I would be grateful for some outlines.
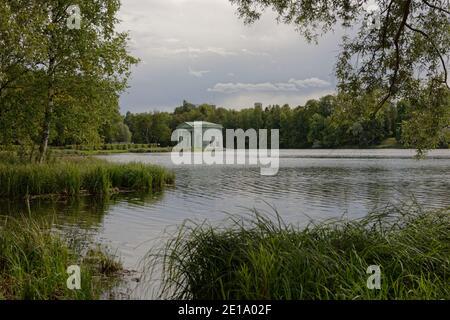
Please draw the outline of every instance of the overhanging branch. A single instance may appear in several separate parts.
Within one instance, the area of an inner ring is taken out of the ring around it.
[[[435,44],[431,39],[428,34],[421,30],[413,27],[407,23],[406,24],[405,26],[412,31],[420,34],[426,38],[432,45],[434,49],[438,55],[442,65],[444,72],[444,79],[443,83],[450,89],[449,85],[448,84],[448,73],[444,59],[441,53],[438,48]]]
[[[409,0],[405,2],[402,20],[396,34],[394,38],[395,54],[395,64],[393,69],[395,74],[393,74],[388,92],[385,96],[380,102],[372,114],[373,119],[379,111],[387,101],[391,98],[394,93],[394,88],[396,84],[400,67],[401,60],[400,53],[400,38],[404,31],[410,13],[410,9],[412,1],[413,0]]]
[[[430,3],[426,0],[423,0],[424,3],[431,8],[432,8],[445,13],[450,15],[450,11],[445,9],[446,8],[442,8],[434,5]]]

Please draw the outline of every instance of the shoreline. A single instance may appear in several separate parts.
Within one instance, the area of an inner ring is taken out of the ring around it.
[[[417,150],[413,149],[280,149],[279,157],[282,159],[296,158],[315,159],[417,159]],[[450,149],[435,149],[426,152],[422,160],[439,159],[450,159]],[[94,156],[101,156],[130,155],[136,156],[157,155],[164,155],[171,152],[148,152],[143,153],[125,152],[121,152],[120,153],[98,154]]]

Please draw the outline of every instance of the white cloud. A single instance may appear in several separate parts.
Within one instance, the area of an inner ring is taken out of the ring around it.
[[[291,79],[285,83],[282,82],[274,83],[267,82],[263,83],[218,83],[212,88],[207,89],[210,92],[229,93],[246,92],[297,92],[303,89],[312,88],[323,88],[331,86],[330,82],[315,77],[311,78],[302,80]]]
[[[252,56],[271,57],[272,56],[268,53],[264,52],[258,52],[250,50],[243,48],[245,49],[241,49],[241,52],[244,54]]]
[[[333,71],[336,54],[339,50],[338,41],[342,32],[328,35],[321,39],[319,46],[309,44],[297,33],[292,25],[276,24],[276,14],[269,10],[254,25],[245,25],[236,13],[236,7],[226,0],[121,0],[122,4],[119,18],[121,18],[120,31],[129,31],[131,39],[129,46],[132,54],[144,61],[134,68],[128,93],[121,96],[122,112],[174,106],[185,100],[197,103],[207,102],[224,106],[232,105],[245,95],[248,102],[254,99],[268,101],[270,96],[277,101],[284,101],[283,95],[294,101],[300,101],[296,97],[334,88],[319,80],[324,79],[334,83]],[[309,79],[311,75],[318,77]],[[268,95],[267,99],[261,95]]]
[[[191,58],[197,58],[203,55],[215,55],[223,57],[232,56],[238,55],[237,53],[232,51],[228,51],[227,49],[218,47],[207,47],[203,48],[193,47],[177,47],[173,48],[162,46],[160,47],[151,47],[147,48],[146,53],[150,56],[154,56],[159,57],[168,58],[172,56],[187,56]]]
[[[237,109],[253,107],[254,103],[257,102],[263,103],[263,106],[274,105],[281,105],[288,104],[292,107],[296,107],[300,105],[305,105],[308,100],[314,99],[318,99],[323,96],[336,93],[334,89],[323,90],[319,90],[312,93],[301,93],[297,92],[293,93],[279,92],[275,93],[269,92],[244,93],[236,95],[228,95],[223,97],[223,99],[218,99],[217,105]]]
[[[288,84],[294,84],[298,87],[301,88],[321,88],[326,87],[331,85],[331,83],[327,81],[315,77],[307,79],[301,80],[290,79]]]
[[[215,55],[220,57],[243,56],[267,57],[271,57],[270,53],[263,52],[259,52],[246,49],[235,51],[220,47],[212,47],[214,46],[204,47],[179,46],[177,47],[160,46],[156,47],[147,47],[146,54],[152,56],[165,57],[167,58],[172,56],[181,55],[186,55],[192,58],[198,58],[202,55]],[[171,44],[178,44],[181,42],[176,39],[165,39],[164,42]],[[137,46],[133,42],[133,47]]]
[[[180,39],[174,38],[168,38],[163,40],[166,42],[169,43],[179,43],[180,41]]]
[[[190,66],[189,69],[189,74],[195,77],[201,78],[204,75],[211,72],[209,71],[211,70],[202,70],[196,71],[198,70],[193,70]]]

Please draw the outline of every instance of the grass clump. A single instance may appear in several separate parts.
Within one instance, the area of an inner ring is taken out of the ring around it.
[[[129,191],[149,192],[154,191],[160,191],[165,185],[174,183],[174,174],[156,166],[132,163],[128,164],[113,164],[105,161],[90,159],[82,160],[61,160],[51,164],[0,164],[0,198],[17,198],[56,195],[73,196],[82,194],[105,195],[112,192]]]
[[[121,264],[108,254],[98,248],[84,256],[79,248],[69,246],[66,241],[51,232],[48,226],[22,218],[18,219],[6,218],[0,226],[0,299],[15,300],[53,300],[57,299],[84,300],[99,299],[103,293],[107,292],[119,279],[118,271],[122,270]],[[66,272],[70,265],[79,265],[81,270],[81,290],[68,290],[67,285],[67,280],[69,276]]]
[[[150,255],[152,271],[157,266],[162,267],[162,284],[160,294],[162,298],[187,299],[342,299],[450,299],[450,219],[449,210],[425,213],[415,210],[404,212],[392,209],[380,214],[371,214],[363,219],[327,221],[302,228],[284,224],[279,217],[272,219],[257,213],[250,218],[230,218],[225,227],[219,228],[206,224],[185,224],[161,252]],[[381,290],[371,290],[367,288],[367,267],[377,264],[381,269]]]
[[[110,255],[104,252],[103,248],[99,247],[89,249],[84,259],[97,274],[105,275],[109,277],[113,276],[119,273],[123,269],[122,265],[118,260],[112,259]]]

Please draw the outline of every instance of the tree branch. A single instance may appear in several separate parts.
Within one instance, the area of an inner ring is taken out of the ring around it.
[[[379,104],[372,114],[373,119],[379,111],[394,93],[394,88],[397,81],[398,73],[399,72],[401,59],[400,54],[400,43],[399,45],[400,38],[405,28],[410,12],[410,7],[413,0],[406,0],[402,20],[399,27],[394,39],[395,51],[396,59],[394,69],[394,73],[391,79],[389,90],[385,97],[381,100]]]
[[[440,60],[444,71],[444,82],[448,89],[449,88],[450,89],[449,85],[448,84],[448,73],[444,59],[438,48],[435,44],[430,38],[428,34],[421,30],[417,29],[406,23],[406,25],[405,26],[412,31],[418,33],[422,35],[427,39],[429,40],[437,54],[438,54]]]
[[[450,15],[450,11],[449,11],[445,9],[434,5],[430,3],[426,0],[423,0],[424,3],[428,6],[432,8],[440,11]]]
[[[382,37],[381,38],[382,47],[384,50],[384,47],[386,43],[386,37],[388,26],[391,10],[392,5],[394,1],[395,0],[391,0],[387,8],[386,18],[385,19],[385,23],[383,27]]]

